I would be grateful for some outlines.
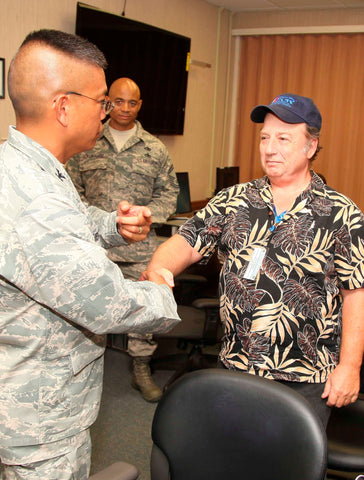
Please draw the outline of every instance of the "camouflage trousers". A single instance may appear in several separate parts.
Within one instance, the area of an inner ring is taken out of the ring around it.
[[[133,357],[140,356],[152,356],[157,347],[157,342],[153,340],[153,334],[147,334],[141,335],[139,334],[132,333],[128,335],[128,351],[129,355]],[[125,278],[131,280],[138,281],[142,272],[147,268],[148,262],[117,262],[117,264],[121,270]]]
[[[89,430],[87,429],[74,436],[48,444],[44,444],[36,446],[31,446],[13,447],[14,456],[3,460],[3,462],[0,466],[0,480],[87,480],[89,476],[91,457],[91,442]]]

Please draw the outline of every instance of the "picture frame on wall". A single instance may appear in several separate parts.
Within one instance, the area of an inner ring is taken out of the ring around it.
[[[0,99],[4,99],[5,97],[5,58],[0,58]]]

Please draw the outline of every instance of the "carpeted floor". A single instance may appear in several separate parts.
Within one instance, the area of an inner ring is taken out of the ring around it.
[[[149,468],[150,456],[152,444],[150,432],[154,412],[157,404],[144,401],[139,392],[132,388],[130,384],[131,376],[131,359],[125,352],[107,349],[105,356],[104,388],[100,412],[97,420],[91,430],[93,448],[92,457],[92,468],[91,473],[95,473],[116,461],[124,461],[134,464],[141,472],[139,480],[150,480]],[[157,384],[162,387],[173,372],[169,371],[157,371],[153,376]]]

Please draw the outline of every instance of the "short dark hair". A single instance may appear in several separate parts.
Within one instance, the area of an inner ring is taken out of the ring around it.
[[[107,69],[107,62],[104,55],[97,46],[85,39],[77,35],[67,33],[62,31],[47,29],[43,29],[29,33],[22,43],[20,48],[29,43],[38,43],[46,45],[80,60],[81,61],[98,66],[103,69]]]

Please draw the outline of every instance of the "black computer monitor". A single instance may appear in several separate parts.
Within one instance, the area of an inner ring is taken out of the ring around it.
[[[179,214],[191,212],[192,208],[191,207],[190,188],[189,183],[189,177],[188,172],[176,172],[176,174],[180,189],[180,192],[177,198],[176,214]]]
[[[97,45],[104,54],[108,63],[108,67],[105,72],[107,83],[109,87],[114,80],[120,77],[130,77],[139,85],[142,94],[143,104],[139,117],[144,128],[152,134],[177,135],[183,135],[186,103],[189,57],[191,38],[115,14],[106,12],[78,1],[76,19],[76,33]]]

